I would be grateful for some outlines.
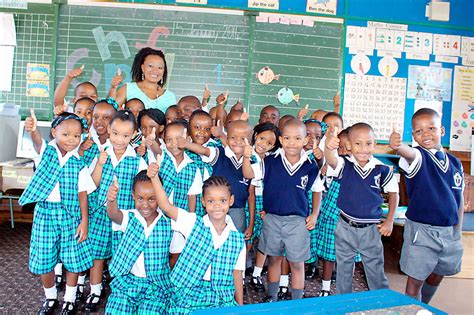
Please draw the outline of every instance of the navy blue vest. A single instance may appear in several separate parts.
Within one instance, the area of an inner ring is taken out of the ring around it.
[[[461,205],[461,201],[464,178],[462,164],[457,158],[447,152],[446,161],[444,165],[440,163],[433,153],[426,149],[419,147],[415,147],[421,154],[422,160],[418,168],[409,175],[405,174],[408,194],[410,199],[406,215],[410,220],[426,224],[440,226],[452,226],[458,224],[459,219],[458,215],[458,211]]]
[[[242,169],[242,165],[237,163],[232,157],[232,159],[226,156],[224,147],[217,147],[218,153],[217,160],[213,166],[213,170],[212,174],[215,176],[222,176],[226,178],[231,185],[231,191],[234,196],[234,201],[233,208],[245,208],[249,194],[249,188],[250,180],[245,179],[243,175]]]
[[[307,217],[310,213],[309,200],[308,196],[319,171],[317,163],[307,160],[297,169],[291,175],[286,168],[282,160],[282,156],[278,154],[265,157],[264,162],[263,195],[263,209],[268,213],[282,216],[297,215]]]
[[[347,156],[342,156],[344,159],[344,166],[338,178],[332,179],[340,182],[340,186],[339,197],[337,201],[337,207],[350,216],[365,220],[379,220],[382,216],[382,211],[381,206],[384,200],[381,195],[383,187],[391,180],[393,174],[389,167],[385,165],[376,165],[375,167],[364,172],[361,167],[350,161]]]

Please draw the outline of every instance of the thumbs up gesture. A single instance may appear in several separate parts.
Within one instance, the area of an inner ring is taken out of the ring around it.
[[[156,157],[157,162],[155,163],[150,163],[147,170],[147,175],[149,178],[153,178],[156,177],[159,172],[160,167],[159,166],[160,162],[161,164],[161,155],[158,154]]]
[[[78,68],[73,69],[68,73],[68,77],[71,79],[75,78],[81,75],[85,67],[84,63],[83,65],[82,65]]]
[[[323,157],[323,151],[319,148],[318,143],[316,140],[316,138],[314,138],[313,141],[313,153],[314,157],[318,160],[321,160]]]
[[[37,119],[33,108],[31,108],[30,111],[30,117],[26,118],[25,123],[25,130],[28,132],[32,132],[36,130],[37,128]]]
[[[109,188],[107,195],[107,198],[108,202],[115,202],[117,198],[119,190],[119,186],[118,181],[115,175],[114,175],[112,184]]]
[[[309,104],[306,104],[305,106],[300,109],[297,115],[297,118],[301,120],[303,120],[304,117],[308,114],[309,108]]]
[[[112,88],[116,88],[121,84],[123,80],[122,73],[120,68],[119,67],[116,74],[113,78],[111,82],[111,86]]]
[[[211,91],[209,89],[207,84],[205,84],[205,86],[203,94],[203,107],[207,106],[207,104],[211,96]]]
[[[91,138],[91,133],[89,132],[87,137],[81,144],[79,148],[79,152],[80,156],[83,156],[84,152],[90,149],[94,143],[92,139]]]
[[[187,131],[186,127],[185,129],[184,127],[182,137],[178,138],[178,148],[181,149],[185,149],[188,142]]]
[[[152,131],[146,138],[145,142],[147,147],[150,148],[154,143],[156,139],[156,127],[154,127],[153,126]]]
[[[217,120],[216,125],[216,126],[211,127],[211,133],[213,137],[218,138],[223,135],[223,126],[221,124],[220,120]]]
[[[249,115],[245,107],[243,108],[243,112],[240,117],[240,120],[248,121],[249,117]]]
[[[339,147],[340,141],[337,135],[338,135],[338,131],[339,131],[337,126],[335,126],[332,131],[333,132],[329,132],[326,134],[327,136],[325,144],[326,149],[331,150],[337,150]]]
[[[101,148],[100,151],[99,155],[98,160],[99,165],[104,165],[107,161],[108,157],[108,153],[103,149],[105,148]]]
[[[398,151],[400,148],[402,144],[402,139],[401,135],[398,131],[394,123],[393,128],[393,130],[390,136],[389,141],[389,145],[393,150]]]
[[[246,158],[250,159],[253,153],[253,149],[249,142],[247,138],[244,139],[245,143],[245,146],[243,154],[244,158]]]
[[[54,107],[53,112],[55,116],[58,116],[64,112],[66,112],[68,109],[69,103],[65,98],[63,104],[64,105],[58,105]]]
[[[219,105],[225,105],[226,101],[227,103],[228,95],[228,91],[223,92],[225,93],[219,94],[216,98],[216,103]]]

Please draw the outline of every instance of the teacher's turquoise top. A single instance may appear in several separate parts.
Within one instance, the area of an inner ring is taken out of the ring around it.
[[[171,106],[176,104],[176,95],[172,92],[167,89],[165,91],[161,96],[155,99],[150,99],[138,86],[136,82],[131,82],[126,84],[126,99],[129,100],[135,98],[140,99],[144,104],[146,109],[154,108],[160,110],[164,113],[166,112],[167,108]]]

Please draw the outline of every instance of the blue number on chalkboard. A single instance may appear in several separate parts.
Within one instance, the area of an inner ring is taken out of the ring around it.
[[[427,48],[430,44],[430,41],[427,37],[424,42],[424,44]]]
[[[397,45],[401,45],[402,43],[401,44],[402,39],[399,35],[396,39],[396,43]]]
[[[215,68],[214,67],[214,72],[217,73],[217,77],[216,84],[218,85],[222,85],[221,81],[222,77],[222,68],[223,68],[222,64],[217,64]]]

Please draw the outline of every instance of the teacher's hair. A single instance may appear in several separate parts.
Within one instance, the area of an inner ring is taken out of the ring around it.
[[[164,62],[164,71],[162,80],[160,86],[164,86],[166,84],[168,71],[167,70],[167,65],[165,57],[163,51],[154,49],[149,47],[146,47],[139,50],[135,56],[132,67],[131,73],[133,82],[138,82],[142,81],[142,77],[143,73],[141,67],[144,62],[146,57],[150,55],[154,55],[158,56],[162,58]]]

